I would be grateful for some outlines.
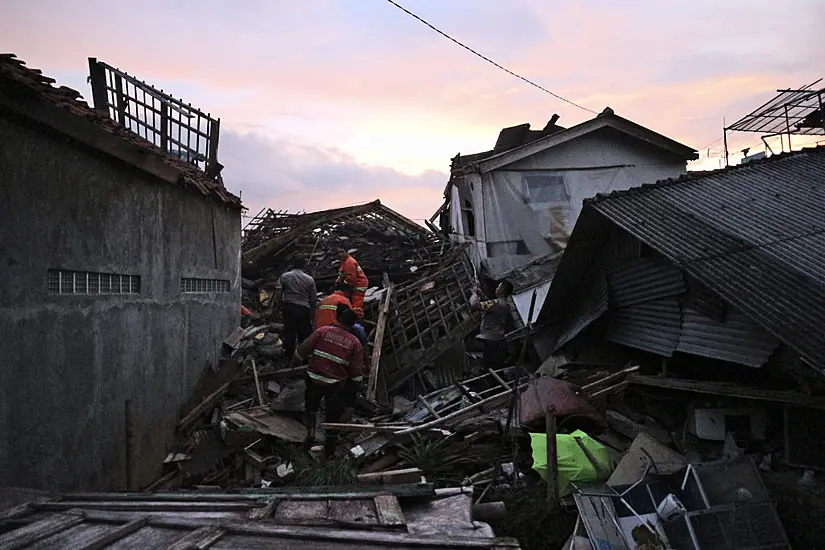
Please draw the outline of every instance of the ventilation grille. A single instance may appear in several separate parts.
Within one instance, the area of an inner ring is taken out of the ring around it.
[[[181,278],[180,285],[180,289],[182,293],[228,293],[230,290],[230,284],[228,280],[216,279],[190,278]]]
[[[59,270],[49,270],[47,274],[47,285],[49,294],[74,295],[106,295],[129,294],[139,294],[141,290],[140,276],[120,274]]]

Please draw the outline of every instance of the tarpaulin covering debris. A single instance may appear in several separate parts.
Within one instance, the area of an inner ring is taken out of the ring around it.
[[[580,482],[594,483],[608,478],[613,469],[612,457],[608,448],[594,440],[584,432],[578,430],[570,434],[557,434],[557,463],[559,482],[559,496],[569,495],[573,488],[573,483]],[[538,472],[542,479],[546,479],[548,474],[547,453],[547,434],[530,433],[533,461],[533,469]]]

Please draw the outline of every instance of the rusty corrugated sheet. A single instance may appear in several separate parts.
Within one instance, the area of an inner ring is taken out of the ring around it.
[[[724,322],[712,319],[690,308],[684,308],[682,314],[682,328],[677,351],[727,361],[752,367],[759,367],[766,363],[780,342],[777,338],[767,333],[739,312],[732,309],[726,312]]]
[[[669,357],[673,354],[679,341],[681,326],[681,314],[679,302],[676,298],[671,297],[615,309],[611,314],[610,323],[606,337],[610,341]]]

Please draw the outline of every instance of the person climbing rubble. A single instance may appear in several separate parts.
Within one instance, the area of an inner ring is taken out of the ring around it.
[[[508,352],[506,336],[511,318],[511,311],[508,299],[514,289],[511,281],[503,280],[496,288],[495,293],[496,299],[482,301],[480,288],[476,288],[471,296],[470,303],[471,308],[483,312],[480,330],[478,338],[483,344],[483,357],[484,367],[496,370],[504,367],[507,359]]]
[[[363,347],[359,339],[352,331],[358,317],[351,308],[342,307],[335,324],[318,328],[296,350],[290,366],[295,366],[309,358],[306,381],[304,422],[308,430],[307,438],[304,442],[304,449],[309,450],[313,444],[317,415],[322,400],[325,402],[325,418],[327,422],[339,422],[359,391],[365,369]],[[324,445],[324,455],[327,459],[332,457],[337,439],[337,433],[328,429]]]
[[[340,283],[335,286],[335,291],[321,300],[315,315],[315,328],[332,325],[337,321],[337,309],[341,305],[351,308],[351,303],[348,297],[352,290],[350,286],[343,283]]]
[[[312,332],[312,313],[318,303],[317,296],[316,283],[312,277],[304,272],[305,262],[304,258],[298,257],[293,260],[293,269],[282,274],[280,279],[281,283],[281,303],[284,327],[282,338],[285,357],[289,358],[293,356],[296,346],[308,338]]]
[[[364,298],[369,286],[368,279],[361,268],[358,262],[349,254],[348,250],[342,247],[338,249],[338,253],[340,261],[339,273],[336,284],[344,283],[352,287],[351,305],[353,310],[358,316],[362,318],[364,314],[363,310]]]

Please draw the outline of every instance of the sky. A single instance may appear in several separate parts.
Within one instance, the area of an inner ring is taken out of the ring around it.
[[[481,60],[383,0],[196,0],[127,2],[107,0],[4,0],[0,29],[0,52],[11,52],[90,99],[87,57],[97,57],[221,118],[219,157],[226,186],[241,197],[252,216],[265,206],[278,210],[309,211],[377,200],[415,220],[427,219],[440,206],[452,156],[490,150],[501,128],[527,122],[540,129],[555,112],[560,115],[559,125],[571,126],[594,116],[532,87]],[[717,169],[721,163],[723,119],[731,123],[771,98],[778,88],[800,87],[825,75],[825,0],[580,0],[397,0],[401,5],[498,63],[595,112],[610,106],[617,114],[702,151],[690,169]],[[728,142],[732,161],[738,161],[742,147],[762,148],[758,134],[731,134]]]

